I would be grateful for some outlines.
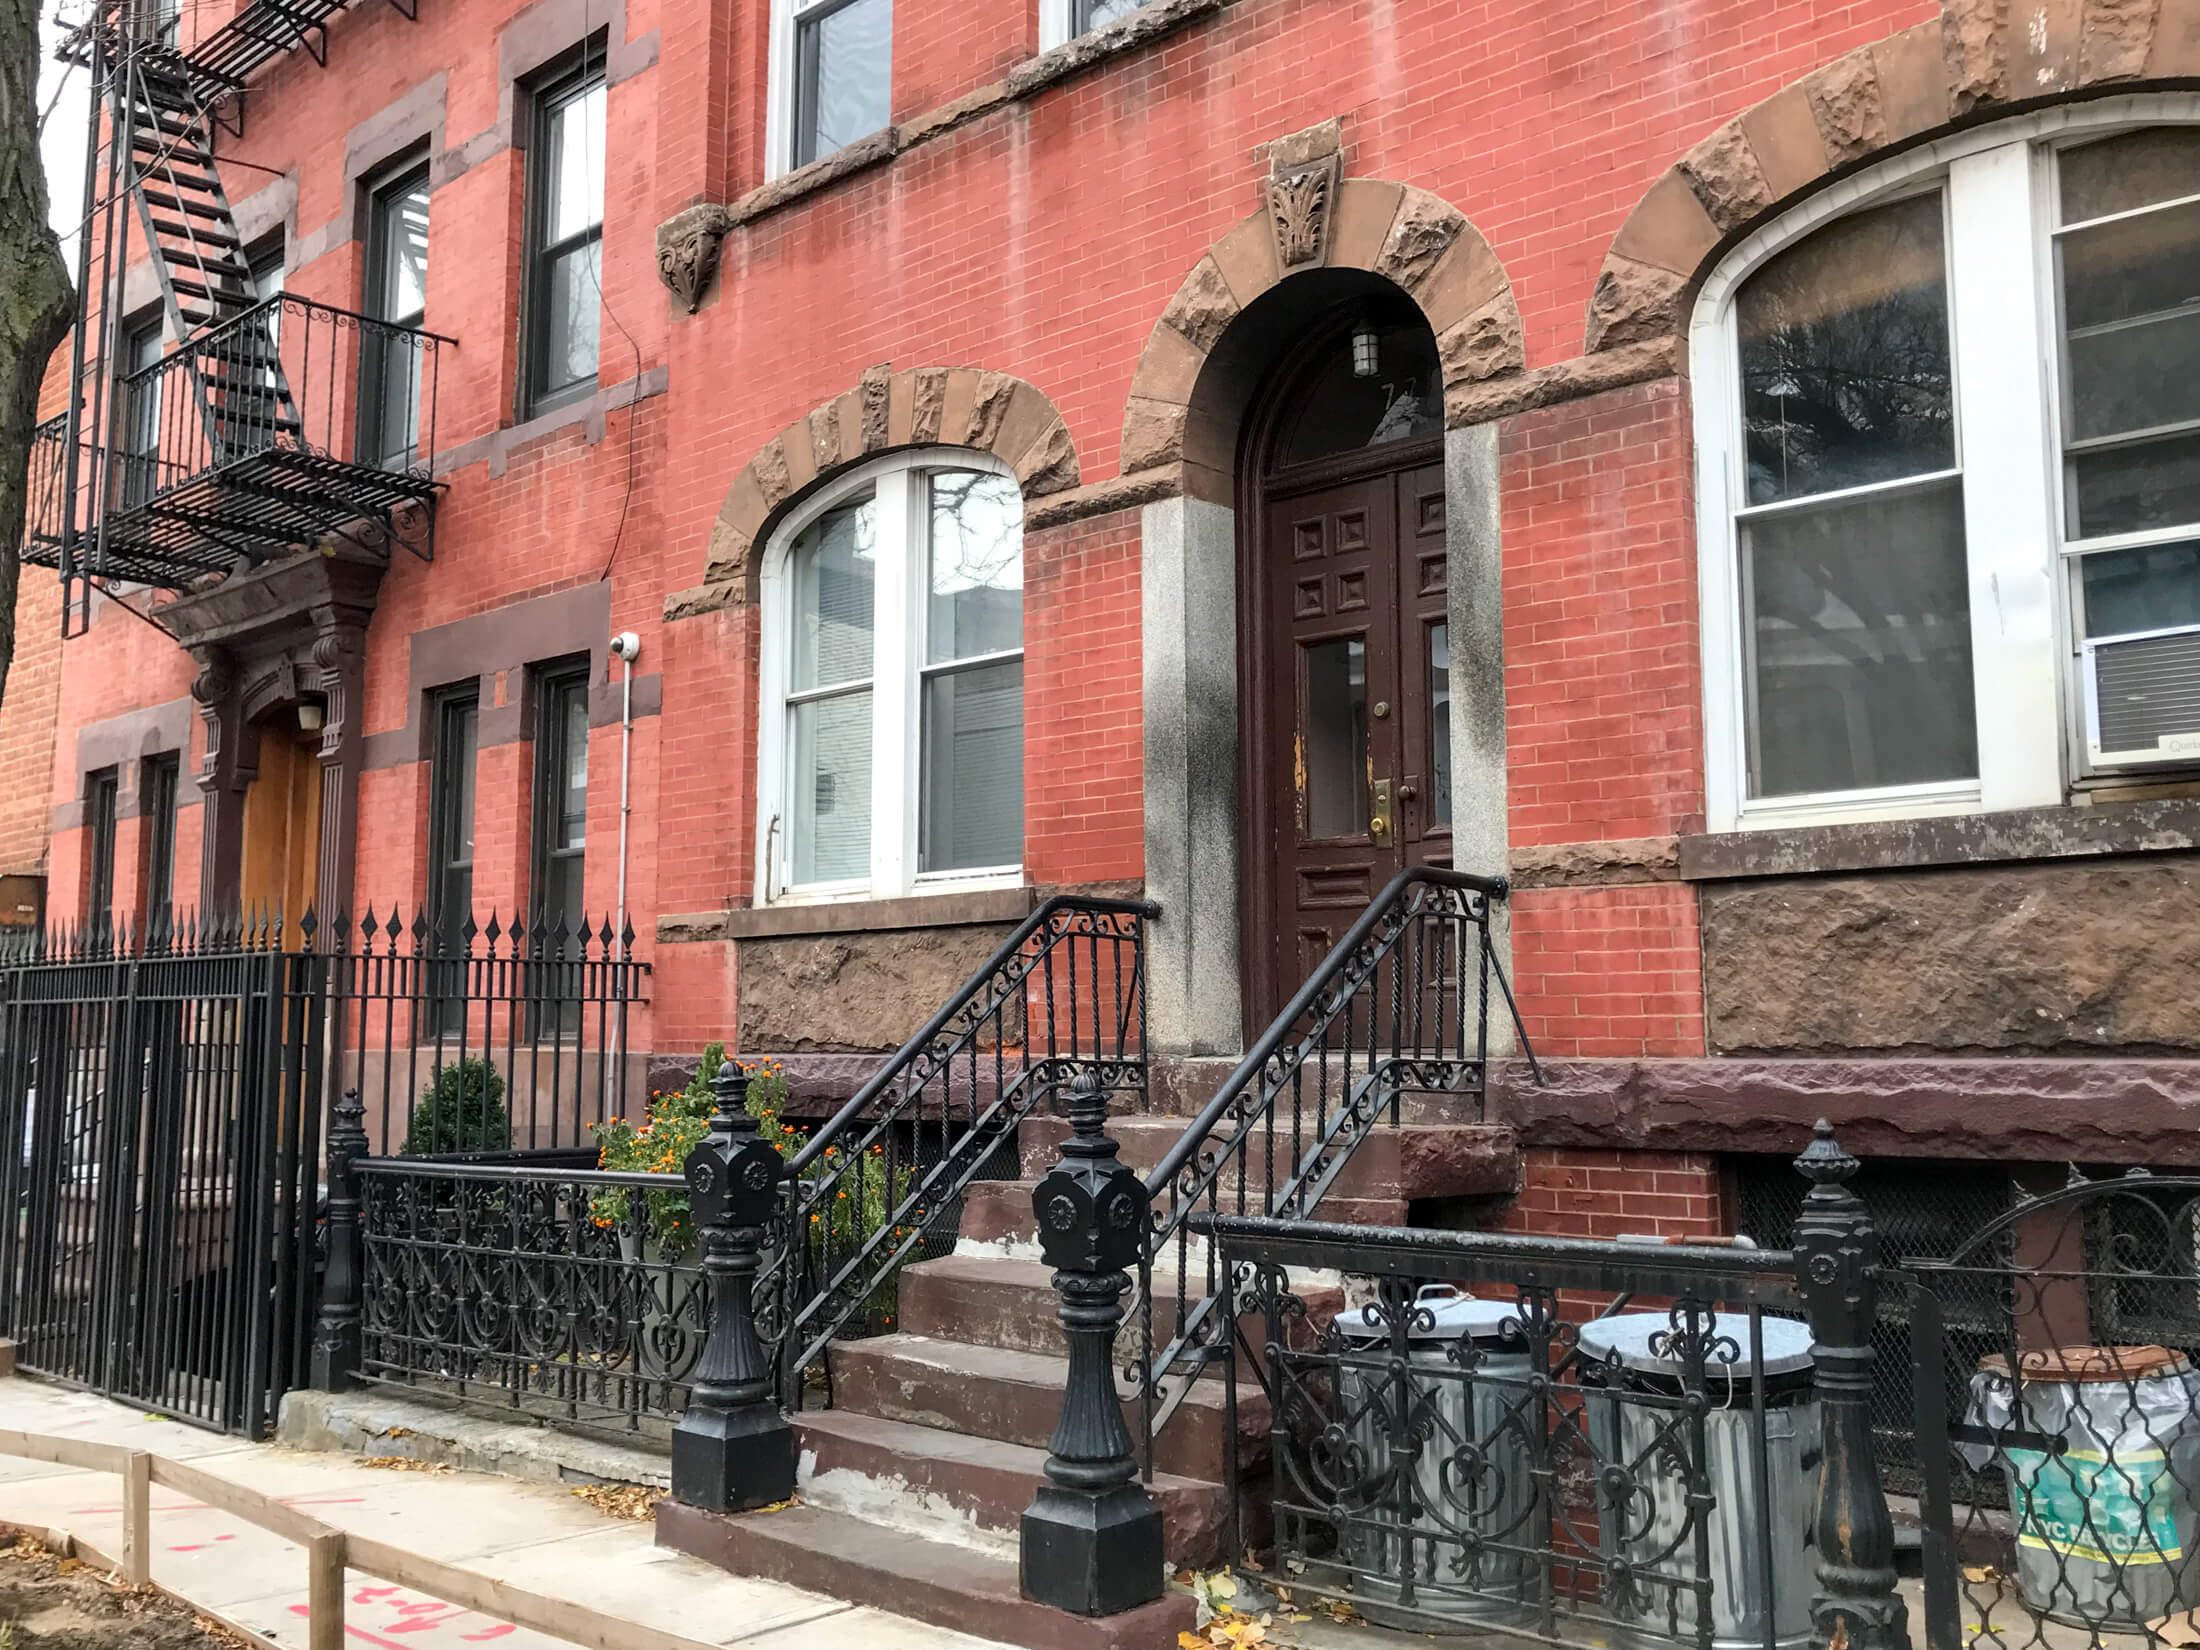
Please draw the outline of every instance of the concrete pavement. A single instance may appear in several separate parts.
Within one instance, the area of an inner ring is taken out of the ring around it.
[[[994,1643],[768,1581],[737,1577],[653,1544],[651,1524],[611,1519],[561,1486],[470,1474],[397,1471],[365,1465],[356,1457],[308,1453],[212,1434],[99,1398],[19,1378],[0,1379],[0,1428],[59,1435],[151,1451],[267,1494],[326,1523],[508,1583],[701,1643],[771,1650],[1002,1650]],[[235,1625],[293,1650],[306,1646],[306,1554],[301,1548],[160,1485],[151,1500],[154,1581]],[[347,1639],[353,1645],[409,1650],[494,1644],[501,1650],[551,1650],[562,1641],[353,1572],[347,1576]],[[110,1554],[121,1551],[121,1485],[117,1476],[0,1457],[0,1521],[64,1530]]]

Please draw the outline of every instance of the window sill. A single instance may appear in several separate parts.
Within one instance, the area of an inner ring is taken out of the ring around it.
[[[1039,893],[1029,886],[970,889],[883,899],[823,901],[660,918],[656,929],[659,943],[687,943],[962,926],[1018,922],[1036,908]]]
[[[1679,839],[1679,876],[1696,882],[2195,851],[2200,849],[2200,800],[2185,798],[1881,821],[1829,824],[1684,836]]]

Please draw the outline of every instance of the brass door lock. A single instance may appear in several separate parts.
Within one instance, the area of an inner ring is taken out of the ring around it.
[[[1390,843],[1394,824],[1393,803],[1393,782],[1387,779],[1374,781],[1372,789],[1373,793],[1372,811],[1369,823],[1369,836],[1376,846],[1386,846]]]

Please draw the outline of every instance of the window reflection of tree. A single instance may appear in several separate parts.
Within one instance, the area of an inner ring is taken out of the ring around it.
[[[1788,510],[1747,523],[1757,684],[1759,794],[1958,777],[1976,772],[1960,484],[1951,480]],[[1955,452],[1940,200],[1930,195],[1839,221],[1770,263],[1745,287],[1739,306],[1749,504],[1764,506],[1951,469]]]

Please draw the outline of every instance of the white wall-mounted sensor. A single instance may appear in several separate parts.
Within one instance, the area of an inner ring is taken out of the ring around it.
[[[641,640],[635,632],[627,631],[615,635],[610,641],[610,651],[613,656],[630,664],[638,658],[641,648]]]

